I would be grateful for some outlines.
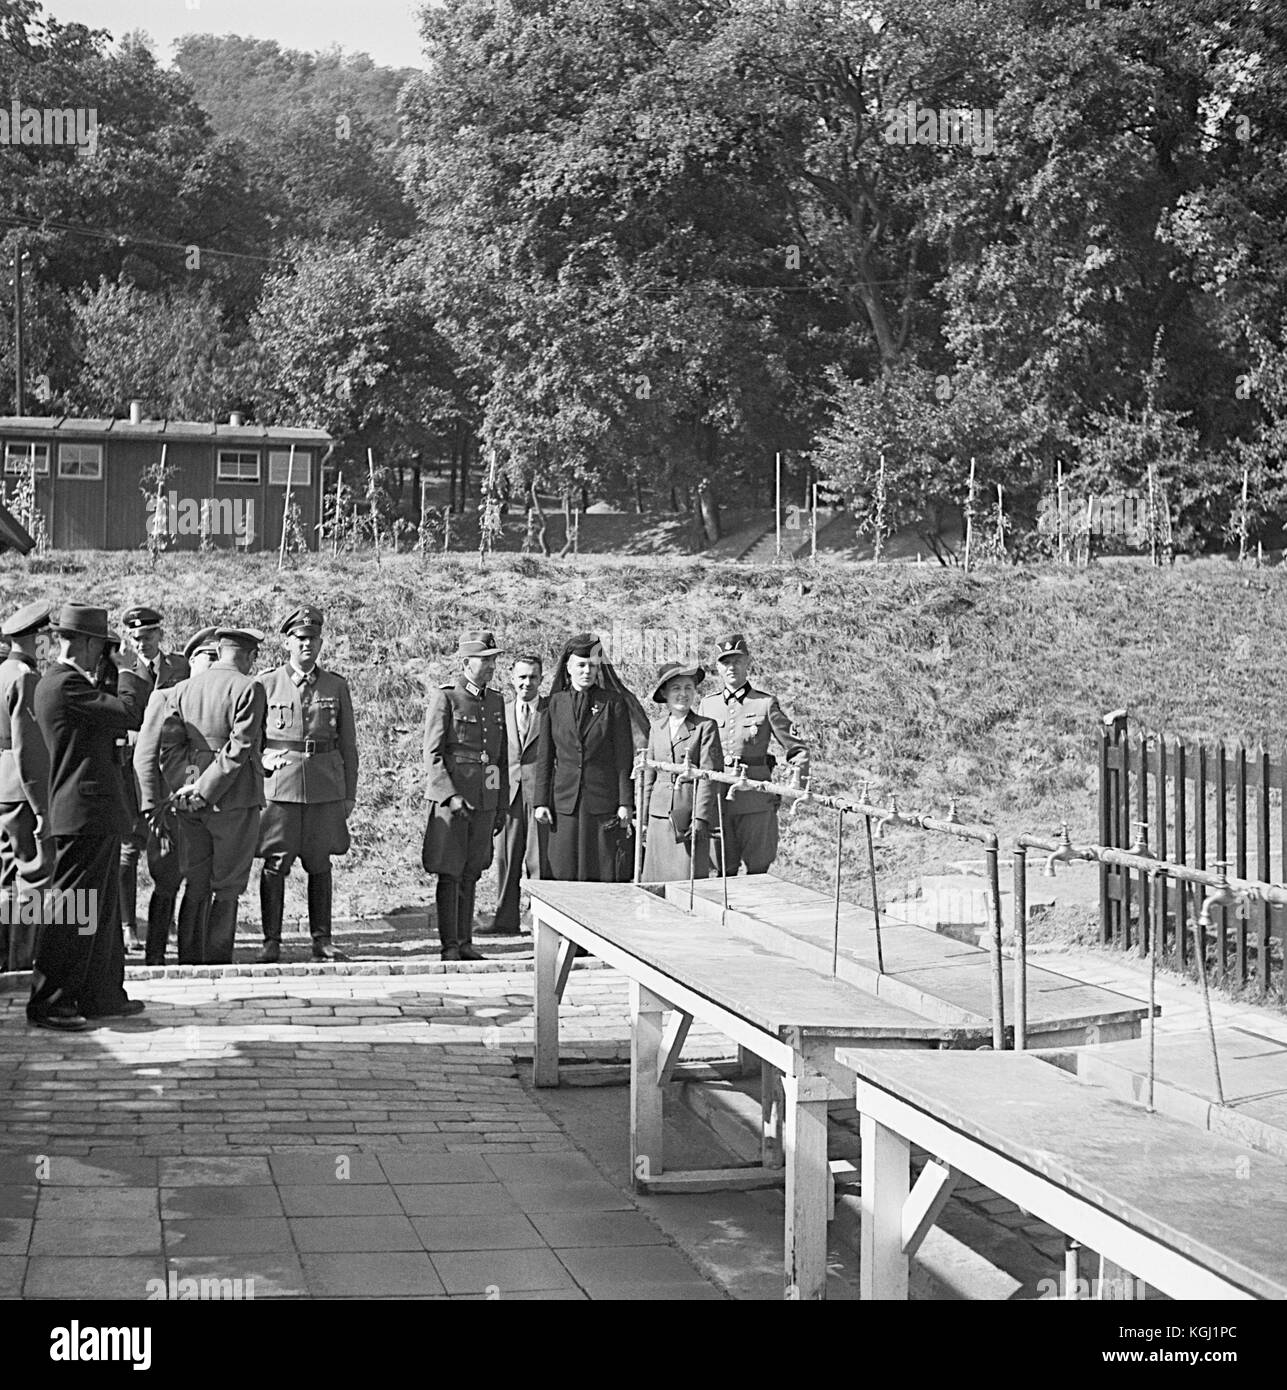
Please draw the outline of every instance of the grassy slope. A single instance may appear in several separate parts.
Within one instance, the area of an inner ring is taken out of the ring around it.
[[[271,631],[298,601],[316,601],[328,612],[326,663],[350,678],[358,712],[363,770],[352,851],[336,878],[338,913],[387,911],[430,901],[418,860],[422,827],[420,739],[425,683],[448,679],[457,631],[464,626],[492,627],[508,650],[554,651],[568,631],[589,626],[609,635],[616,624],[689,633],[703,651],[730,629],[745,631],[756,654],[760,678],[814,740],[815,787],[852,791],[870,774],[874,800],[897,792],[902,807],[941,812],[955,795],[963,819],[988,821],[1004,832],[1051,829],[1067,818],[1075,835],[1092,836],[1095,828],[1095,734],[1101,712],[1127,705],[1135,724],[1193,735],[1279,742],[1287,696],[1272,664],[1287,635],[1287,573],[1204,561],[1165,572],[1112,566],[1081,572],[992,570],[968,577],[936,566],[771,571],[666,558],[560,562],[501,556],[480,573],[475,558],[306,560],[279,576],[272,558],[164,556],[153,573],[143,555],[99,553],[31,562],[0,556],[0,606],[6,611],[37,596],[93,600],[113,610],[144,601],[160,605],[176,638],[204,622],[235,618]],[[834,858],[834,817],[807,810],[783,820],[782,871],[804,880],[826,882]],[[883,858],[886,896],[901,876],[937,869],[970,851],[950,842],[898,830]],[[853,892],[865,863],[860,835],[849,835],[844,874]],[[649,689],[654,670],[626,664],[621,672],[637,692]],[[291,912],[302,912],[302,893],[292,887]],[[271,645],[262,666],[278,660]]]

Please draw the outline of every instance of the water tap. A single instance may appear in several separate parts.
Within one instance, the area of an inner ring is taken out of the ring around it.
[[[960,824],[960,819],[957,810],[957,800],[953,797],[950,801],[949,809],[946,818],[946,822],[952,824]]]
[[[735,761],[730,769],[734,774],[737,780],[729,785],[728,796],[732,797],[740,792],[753,789],[752,784],[746,775],[746,764],[741,761]]]
[[[883,839],[884,828],[888,824],[900,825],[911,823],[899,811],[896,797],[891,797],[890,809],[887,814],[878,819],[876,830],[876,838]]]
[[[1217,884],[1209,889],[1202,903],[1199,915],[1199,925],[1204,928],[1212,926],[1211,909],[1218,907],[1233,907],[1240,910],[1242,906],[1242,896],[1230,888],[1226,872],[1229,861],[1215,861],[1213,867],[1218,871]]]
[[[1132,821],[1136,828],[1136,837],[1128,852],[1140,858],[1151,859],[1157,858],[1149,848],[1148,837],[1148,821]]]
[[[1062,825],[1059,848],[1047,857],[1043,871],[1043,875],[1052,878],[1056,877],[1055,863],[1070,863],[1075,861],[1076,857],[1071,841],[1068,823],[1063,821]]]

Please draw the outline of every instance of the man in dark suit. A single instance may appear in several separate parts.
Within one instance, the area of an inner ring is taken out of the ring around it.
[[[139,727],[142,712],[129,694],[116,694],[117,668],[111,652],[120,642],[108,629],[106,609],[66,603],[58,619],[59,658],[37,684],[34,707],[50,758],[49,830],[55,847],[49,899],[60,905],[74,904],[77,910],[45,918],[33,971],[32,993],[27,1008],[28,1021],[37,1026],[73,1030],[85,1028],[87,1019],[126,1016],[143,1011],[143,1003],[129,1000],[124,991],[124,948],[119,926],[117,870],[121,838],[131,828],[130,813],[115,743],[119,733]]]
[[[126,792],[133,816],[133,827],[122,839],[119,879],[120,908],[127,949],[133,951],[146,949],[137,936],[137,872],[140,852],[145,850],[153,886],[148,915],[148,934],[153,940],[168,936],[180,884],[177,845],[171,840],[164,847],[139,810],[138,784],[131,770],[125,771]],[[162,651],[162,616],[156,609],[137,605],[124,612],[122,623],[128,647],[121,665],[120,682],[144,710],[154,690],[170,688],[190,676],[189,665],[183,655]],[[124,752],[123,761],[129,766],[132,762],[132,753]],[[136,735],[128,735],[128,748],[134,746]]]
[[[265,688],[250,675],[264,634],[254,629],[225,627],[218,630],[219,659],[176,689],[175,711],[187,730],[189,760],[195,775],[174,798],[182,824],[183,872],[189,883],[179,920],[181,960],[185,942],[203,944],[201,963],[229,964],[233,957],[239,897],[246,889],[258,840],[261,811],[265,803],[262,746],[266,709]]]
[[[491,632],[470,632],[461,635],[458,654],[463,669],[456,680],[432,692],[427,706],[423,750],[426,772],[426,799],[430,803],[422,850],[422,866],[427,873],[437,874],[436,906],[442,958],[446,961],[472,961],[486,958],[472,944],[475,893],[478,879],[492,861],[494,830],[504,823],[509,801],[507,744],[503,697],[489,687],[499,650]]]
[[[498,905],[491,926],[479,930],[481,935],[520,935],[520,880],[524,875],[529,878],[548,877],[547,847],[548,827],[534,822],[536,773],[540,716],[549,701],[538,694],[544,670],[540,656],[526,653],[517,657],[510,677],[517,698],[506,706],[509,800],[505,820],[497,829]]]
[[[632,769],[634,751],[631,712],[624,694],[600,684],[600,666],[605,657],[599,639],[589,632],[570,639],[561,656],[548,706],[541,718],[537,767],[534,820],[550,827],[548,849],[550,876],[557,880],[616,882],[618,852],[629,826],[633,801]]]

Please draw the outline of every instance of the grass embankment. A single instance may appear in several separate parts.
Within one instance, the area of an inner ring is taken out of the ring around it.
[[[426,686],[451,678],[459,628],[491,627],[507,649],[553,653],[570,630],[642,629],[691,639],[704,654],[729,630],[745,632],[756,655],[757,681],[776,694],[813,743],[814,788],[855,793],[866,776],[877,801],[896,793],[901,807],[942,814],[954,796],[962,819],[992,823],[1002,834],[1051,830],[1067,819],[1075,837],[1093,838],[1096,826],[1096,729],[1103,711],[1126,705],[1136,728],[1277,743],[1287,715],[1287,691],[1274,666],[1287,636],[1287,571],[1241,571],[1225,562],[1202,562],[1166,571],[1108,566],[1084,572],[995,569],[969,576],[935,567],[752,569],[677,559],[560,561],[498,556],[480,574],[475,557],[305,559],[280,576],[273,557],[163,556],[153,572],[145,556],[94,552],[32,562],[0,556],[0,606],[6,611],[37,597],[94,601],[118,614],[131,603],[149,602],[164,610],[172,644],[203,623],[233,618],[275,632],[283,616],[300,601],[318,602],[328,614],[323,663],[348,677],[353,689],[361,739],[362,777],[351,854],[337,867],[337,915],[366,915],[427,906],[432,890],[418,864],[423,821],[420,740]],[[803,882],[826,883],[833,872],[835,817],[809,808],[784,818],[780,871]],[[972,856],[970,845],[895,829],[882,853],[882,896],[891,896],[902,879]],[[862,834],[850,824],[844,859],[845,891],[856,894],[866,882]],[[625,660],[621,673],[641,695],[651,690],[655,661]],[[287,908],[292,916],[304,914],[302,876],[295,874]],[[485,877],[479,910],[493,904],[492,875]],[[258,916],[254,882],[245,902],[247,920]],[[271,638],[260,668],[281,659]]]

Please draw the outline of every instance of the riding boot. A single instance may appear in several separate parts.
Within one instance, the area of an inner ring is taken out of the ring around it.
[[[485,956],[473,946],[472,939],[474,924],[477,878],[461,878],[460,883],[458,917],[458,929],[460,940],[460,959],[465,960],[484,960]]]
[[[141,944],[137,934],[137,863],[121,862],[119,866],[119,895],[120,913],[125,943],[128,950],[138,950]]]
[[[269,964],[278,962],[280,958],[286,876],[270,868],[266,862],[261,872],[259,883],[260,901],[263,926],[264,946],[258,959],[259,963]]]
[[[178,963],[182,965],[203,964],[206,930],[211,901],[208,893],[194,892],[190,886],[184,892],[179,911],[177,931],[178,945]]]
[[[145,965],[164,965],[175,904],[175,896],[161,893],[154,888],[149,904],[145,957]]]
[[[455,877],[439,874],[436,887],[437,928],[440,940],[442,960],[460,960],[460,944],[458,932],[459,882]]]
[[[238,911],[238,899],[215,899],[211,906],[206,929],[205,964],[232,964]]]
[[[328,870],[320,873],[310,873],[307,880],[309,924],[312,941],[312,955],[315,960],[347,960],[346,956],[331,946],[332,916],[332,873]]]

